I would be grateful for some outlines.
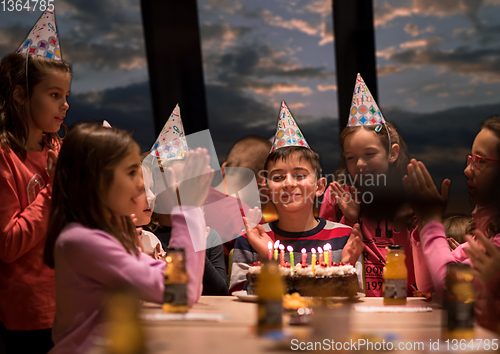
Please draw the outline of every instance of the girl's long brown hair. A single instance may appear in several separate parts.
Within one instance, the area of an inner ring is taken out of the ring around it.
[[[52,203],[46,243],[44,253],[44,261],[49,267],[54,268],[54,249],[58,236],[67,224],[75,222],[92,229],[100,229],[114,236],[125,248],[130,253],[139,254],[135,245],[135,226],[129,216],[107,218],[106,215],[112,215],[111,211],[105,207],[104,202],[106,194],[114,180],[114,168],[134,149],[140,148],[128,132],[115,128],[104,128],[101,123],[80,123],[72,127],[67,135],[60,151],[55,172],[52,196]]]
[[[5,57],[0,64],[0,147],[7,150],[11,149],[25,160],[27,152],[25,146],[28,136],[28,125],[26,121],[29,114],[29,99],[32,95],[34,89],[40,82],[54,71],[62,73],[72,74],[70,65],[65,62],[54,60],[35,55],[13,53]],[[43,143],[52,149],[61,143],[61,139],[57,133],[45,133],[45,137]],[[24,96],[21,102],[17,102],[13,96],[15,88],[19,85],[22,88]],[[63,123],[62,128],[67,132],[67,125]]]

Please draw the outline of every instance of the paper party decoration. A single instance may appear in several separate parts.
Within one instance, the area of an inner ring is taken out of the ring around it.
[[[272,147],[271,152],[279,148],[290,146],[302,146],[308,148],[310,148],[307,142],[286,104],[283,100],[282,102],[278,120],[277,129],[274,138]]]
[[[188,149],[180,113],[180,109],[177,104],[159,135],[151,150],[152,154],[163,159],[183,159]]]
[[[350,110],[348,122],[347,126],[353,126],[372,125],[385,124],[385,120],[378,106],[364,81],[358,72],[357,76]]]
[[[58,34],[56,25],[54,12],[46,10],[42,15],[28,34],[28,35],[17,50],[16,53],[31,54],[49,58],[55,60],[62,60]]]

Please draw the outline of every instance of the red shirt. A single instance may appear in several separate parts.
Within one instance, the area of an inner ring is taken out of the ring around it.
[[[0,194],[2,199],[0,205],[0,320],[8,330],[35,330],[51,328],[55,313],[55,294],[54,271],[43,263],[43,253],[46,237],[50,207],[52,189],[46,169],[49,148],[45,148],[40,152],[29,152],[24,162],[12,151],[8,152],[0,147]]]

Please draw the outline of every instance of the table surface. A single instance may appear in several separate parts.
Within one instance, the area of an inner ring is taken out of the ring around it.
[[[403,343],[401,348],[420,345],[424,348],[423,352],[445,353],[450,352],[454,343],[449,342],[449,352],[443,338],[441,325],[442,311],[437,304],[430,303],[421,298],[408,298],[406,307],[431,307],[433,311],[412,313],[367,313],[355,311],[354,306],[383,306],[383,298],[362,298],[354,303],[349,303],[346,310],[326,310],[322,308],[315,308],[315,320],[325,323],[319,327],[321,332],[314,337],[312,333],[313,326],[288,326],[289,317],[284,316],[284,333],[290,337],[279,340],[273,340],[256,336],[254,327],[257,319],[257,307],[255,303],[242,302],[234,296],[202,296],[200,300],[188,313],[197,314],[226,315],[223,319],[216,321],[186,320],[143,320],[150,353],[215,353],[219,354],[230,353],[240,354],[297,352],[301,350],[291,350],[292,346],[297,349],[302,342],[302,348],[307,348],[307,342],[335,339],[348,328],[350,338],[354,338],[354,343],[360,339],[374,343],[383,341],[392,343],[395,347]],[[486,351],[483,343],[478,340],[499,338],[494,333],[477,326],[474,330],[473,350],[471,345],[463,352],[490,353],[494,350]],[[147,303],[143,306],[142,315],[161,314],[161,306]],[[416,352],[413,350],[398,350],[399,352]],[[383,352],[376,345],[375,352]],[[436,351],[438,339],[441,345]],[[365,346],[358,349],[369,349]],[[466,344],[471,344],[469,339]]]

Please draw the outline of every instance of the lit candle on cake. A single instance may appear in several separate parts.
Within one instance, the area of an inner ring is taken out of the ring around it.
[[[279,245],[280,253],[280,266],[282,266],[283,268],[284,264],[285,248],[286,247],[282,244]]]
[[[323,251],[321,247],[318,247],[319,259],[319,265],[321,266],[323,263]]]
[[[328,267],[329,265],[329,254],[328,249],[329,251],[330,243],[329,245],[328,243],[324,245],[324,255],[325,263]]]
[[[305,248],[302,248],[301,251],[302,258],[301,263],[303,266],[307,266],[307,252]]]
[[[269,260],[272,260],[272,250],[273,246],[272,241],[268,241],[268,256]]]
[[[312,256],[311,269],[313,276],[314,274],[314,273],[316,262],[316,250],[317,249],[313,248],[311,250]]]
[[[331,244],[328,244],[328,250],[329,262],[329,266],[332,266],[333,264],[332,248]]]
[[[290,257],[290,261],[292,277],[294,274],[294,259],[293,248],[290,244],[289,246],[288,244],[287,249],[289,251]]]
[[[274,260],[277,261],[278,259],[278,253],[279,245],[280,243],[278,239],[274,244]]]

